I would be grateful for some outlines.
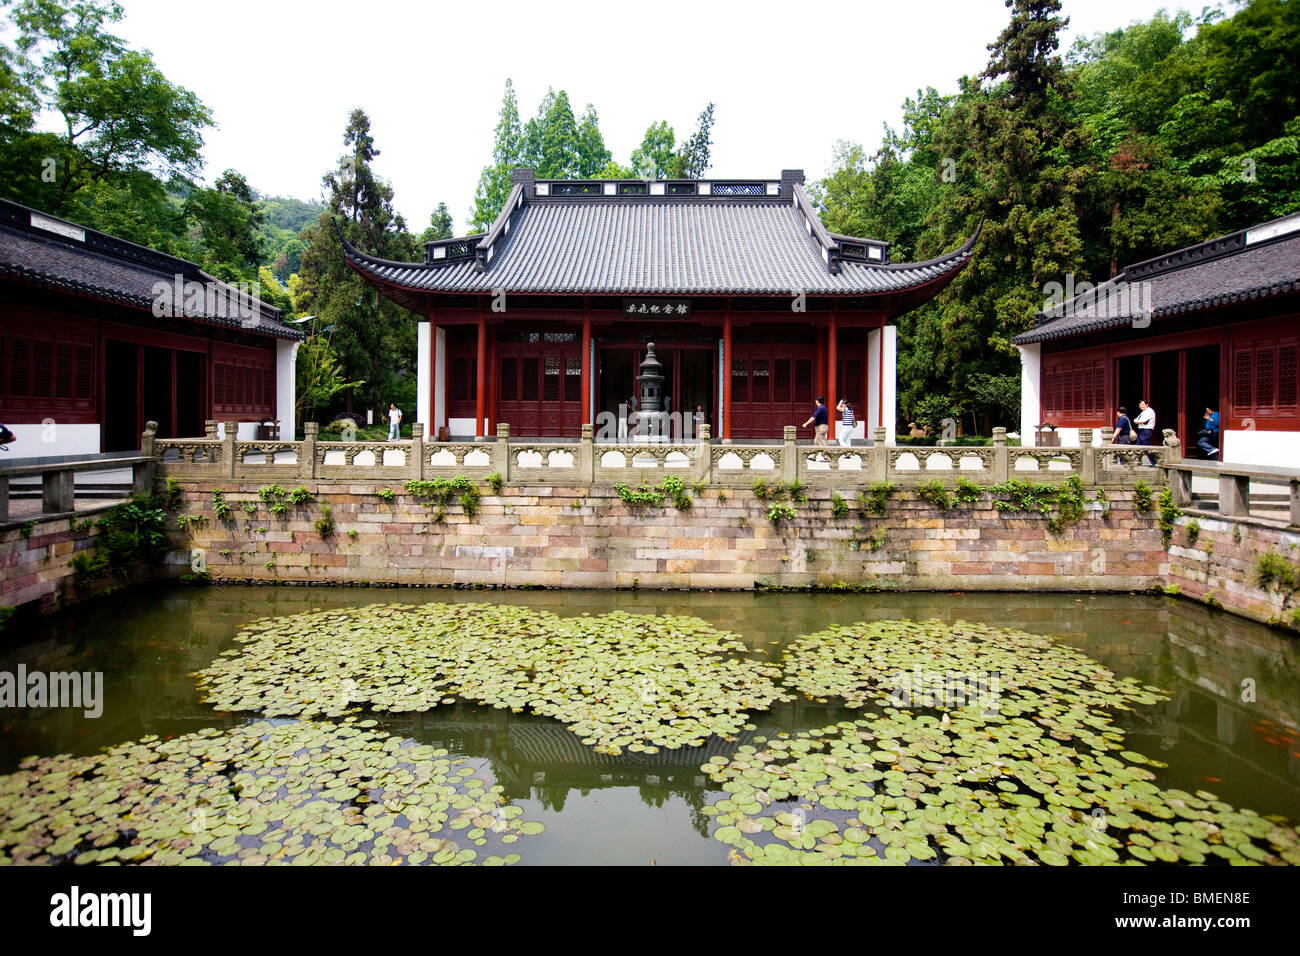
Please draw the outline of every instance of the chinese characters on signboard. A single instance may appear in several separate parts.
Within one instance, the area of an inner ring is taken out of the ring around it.
[[[689,300],[661,299],[625,299],[623,309],[624,315],[628,317],[645,318],[649,317],[683,319],[691,316],[691,306]]]

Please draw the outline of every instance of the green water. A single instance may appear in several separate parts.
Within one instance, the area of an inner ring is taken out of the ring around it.
[[[1161,786],[1209,790],[1237,806],[1300,820],[1300,643],[1279,632],[1177,599],[1124,595],[998,594],[778,594],[568,591],[477,592],[400,589],[155,587],[111,598],[5,634],[10,644],[0,651],[0,670],[103,671],[103,716],[89,720],[79,710],[0,710],[0,773],[10,772],[26,755],[85,754],[150,733],[165,737],[257,719],[249,714],[219,714],[203,702],[190,675],[229,647],[241,625],[255,618],[379,602],[501,602],[549,609],[560,614],[602,613],[612,610],[693,615],[733,633],[777,663],[788,640],[833,624],[894,618],[967,620],[1043,633],[1084,652],[1116,672],[1171,691],[1171,701],[1117,717],[1131,748],[1168,763],[1157,781]],[[728,754],[737,744],[712,738],[703,749],[612,757],[595,754],[557,721],[459,703],[414,715],[374,715],[385,730],[467,756],[485,768],[546,832],[527,841],[524,863],[726,864],[726,847],[708,838],[708,819],[699,810],[715,792],[698,766],[714,754]],[[802,699],[753,716],[757,735],[800,731],[859,715]],[[1243,687],[1253,688],[1254,700],[1243,700]]]

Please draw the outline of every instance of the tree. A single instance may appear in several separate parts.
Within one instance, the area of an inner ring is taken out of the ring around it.
[[[434,241],[453,238],[454,234],[454,228],[452,218],[445,202],[440,202],[431,216],[430,226],[425,229],[418,239],[418,243],[422,244]]]
[[[225,170],[213,187],[194,190],[185,200],[182,208],[186,218],[194,221],[199,240],[192,257],[215,275],[227,281],[235,281],[255,273],[261,261],[261,230],[264,225],[264,215],[246,179],[235,170]]]
[[[521,127],[517,99],[511,80],[507,78],[499,120],[495,129],[492,161],[482,172],[475,198],[470,223],[471,230],[478,232],[486,231],[499,215],[512,188],[511,175],[513,169],[525,165],[524,135]]]
[[[63,131],[54,143],[57,174],[50,181],[44,180],[38,198],[43,208],[62,214],[72,196],[92,183],[109,181],[139,169],[151,169],[165,178],[192,178],[201,169],[202,131],[212,123],[212,116],[195,94],[166,80],[147,52],[130,50],[121,39],[105,31],[107,25],[122,20],[123,8],[115,2],[84,0],[66,4],[48,0],[27,0],[14,4],[10,18],[17,30],[16,49],[40,107],[60,114]]]
[[[644,134],[642,142],[631,154],[630,163],[632,174],[637,177],[649,179],[661,179],[669,177],[674,155],[675,133],[665,120],[650,125]]]
[[[578,172],[578,138],[577,127],[567,93],[562,89],[550,101],[543,119],[540,143],[540,153],[535,170],[538,178],[543,179],[573,178]]]
[[[577,131],[577,175],[581,178],[598,178],[612,160],[612,154],[606,147],[600,131],[597,113],[592,104],[587,104]]]
[[[714,122],[714,103],[709,103],[699,116],[696,130],[683,144],[670,164],[671,174],[674,178],[695,179],[703,178],[711,165],[711,133]]]
[[[371,164],[378,153],[366,113],[358,108],[351,113],[343,138],[349,150],[323,179],[328,193],[325,213],[301,237],[307,247],[303,254],[294,301],[298,310],[315,314],[323,327],[336,326],[332,341],[341,365],[340,375],[346,381],[364,381],[364,385],[343,392],[348,410],[359,400],[366,407],[383,407],[391,400],[410,405],[414,400],[415,322],[407,311],[379,296],[347,265],[334,230],[336,226],[349,241],[365,251],[384,258],[405,261],[415,258],[415,242],[392,207],[393,189],[374,175]]]

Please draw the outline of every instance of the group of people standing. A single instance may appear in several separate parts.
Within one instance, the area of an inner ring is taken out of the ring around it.
[[[1135,419],[1130,419],[1126,406],[1118,407],[1112,442],[1118,445],[1155,445],[1156,413],[1146,400],[1140,400],[1139,413]],[[1219,415],[1213,409],[1206,407],[1203,414],[1203,422],[1197,436],[1197,445],[1208,459],[1215,459],[1219,454],[1218,440],[1219,436]]]

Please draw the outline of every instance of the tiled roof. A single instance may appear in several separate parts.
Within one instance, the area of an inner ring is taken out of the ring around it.
[[[303,332],[283,323],[280,310],[256,299],[244,310],[252,314],[245,319],[238,314],[237,290],[203,272],[196,264],[52,217],[16,203],[0,200],[0,276],[151,311],[156,300],[155,287],[160,282],[174,288],[177,274],[186,282],[197,282],[220,293],[228,314],[222,315],[205,299],[203,309],[184,309],[184,318],[282,338],[303,339]]]
[[[1078,295],[1038,314],[1035,328],[1012,339],[1018,345],[1072,337],[1104,329],[1128,326],[1149,313],[1152,321],[1229,304],[1300,291],[1300,214],[1190,247],[1125,268],[1119,275],[1088,293]]]
[[[954,274],[969,260],[974,238],[953,253],[923,263],[877,264],[842,261],[834,274],[795,205],[788,201],[658,200],[595,199],[523,202],[507,236],[485,267],[470,259],[444,263],[395,263],[369,256],[344,242],[349,262],[365,275],[411,290],[462,293],[660,294],[871,295],[902,291]]]

